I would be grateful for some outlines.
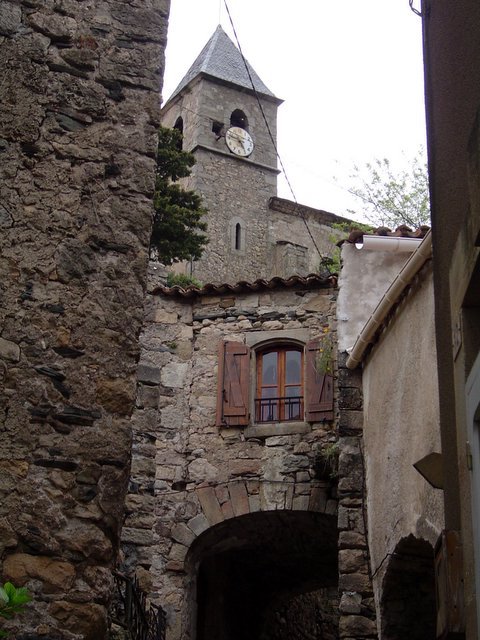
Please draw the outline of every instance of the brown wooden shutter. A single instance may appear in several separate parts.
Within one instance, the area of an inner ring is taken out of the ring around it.
[[[218,379],[217,412],[216,426],[243,426],[249,424],[249,386],[250,348],[242,343],[234,342],[221,342],[219,354]]]
[[[306,418],[307,422],[313,422],[329,420],[333,420],[334,413],[333,378],[332,374],[317,372],[316,362],[317,354],[320,347],[320,340],[312,340],[306,344],[306,383],[305,396]]]

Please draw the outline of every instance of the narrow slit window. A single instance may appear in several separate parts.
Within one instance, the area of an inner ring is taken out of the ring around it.
[[[178,117],[175,123],[173,128],[180,132],[181,137],[177,145],[178,150],[182,150],[183,148],[183,119],[182,117]]]
[[[236,223],[235,228],[235,249],[237,250],[241,250],[242,248],[242,232],[241,225],[240,223]]]

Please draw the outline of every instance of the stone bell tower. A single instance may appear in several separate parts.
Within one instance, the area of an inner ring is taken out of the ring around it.
[[[265,85],[219,25],[216,30],[162,110],[162,126],[179,128],[183,134],[183,148],[194,153],[196,160],[191,176],[185,182],[185,186],[200,193],[209,212],[207,218],[209,242],[201,259],[193,264],[185,266],[185,270],[204,282],[236,282],[240,280],[252,280],[269,275],[270,253],[268,214],[268,200],[276,194],[278,169],[274,141],[276,146],[276,111],[281,102]]]

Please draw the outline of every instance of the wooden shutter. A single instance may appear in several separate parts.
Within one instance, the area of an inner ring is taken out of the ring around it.
[[[219,351],[217,410],[216,426],[243,426],[249,424],[249,382],[250,348],[242,343],[234,342],[222,342]]]
[[[306,382],[305,395],[306,421],[311,422],[333,420],[334,414],[333,375],[317,371],[316,363],[317,355],[320,345],[320,340],[312,340],[306,344]]]

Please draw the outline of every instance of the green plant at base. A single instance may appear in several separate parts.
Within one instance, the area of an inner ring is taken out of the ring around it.
[[[5,582],[0,588],[0,617],[8,620],[12,619],[15,615],[23,612],[25,604],[31,601],[31,597],[28,593],[26,588],[22,587],[17,588],[10,582]],[[8,637],[8,632],[0,630],[0,637]]]
[[[194,277],[186,274],[177,274],[170,272],[167,276],[167,286],[171,287],[175,286],[179,286],[183,288],[187,288],[189,286],[194,286],[200,288],[202,287],[202,283]]]

